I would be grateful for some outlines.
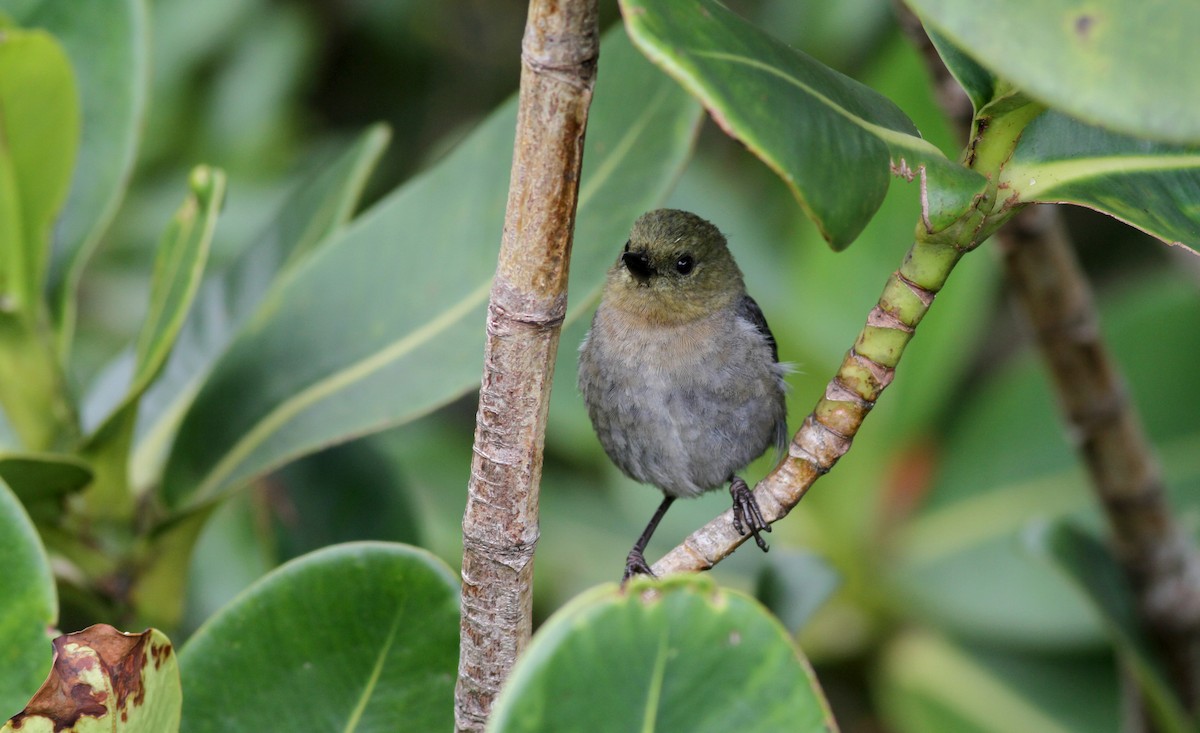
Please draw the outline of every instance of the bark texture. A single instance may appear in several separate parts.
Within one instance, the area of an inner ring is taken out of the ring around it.
[[[1105,347],[1089,286],[1053,206],[1027,208],[999,232],[1009,281],[1033,329],[1043,357],[1049,369],[1070,434],[1083,461],[1107,519],[1114,553],[1129,579],[1147,633],[1163,655],[1177,692],[1189,711],[1197,708],[1197,665],[1200,660],[1200,559],[1189,537],[1176,522],[1167,503],[1161,470],[1119,370]]]
[[[503,237],[487,316],[485,357],[468,499],[463,521],[462,608],[460,659],[455,704],[456,730],[482,732],[497,692],[530,637],[533,554],[538,537],[538,497],[547,407],[557,345],[567,300],[567,279],[585,131],[599,48],[595,0],[532,0],[522,46],[522,68],[516,138]]]

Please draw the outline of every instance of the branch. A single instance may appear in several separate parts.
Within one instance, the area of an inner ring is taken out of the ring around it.
[[[890,277],[879,300],[867,317],[868,321],[820,400],[791,441],[786,459],[756,486],[754,494],[766,520],[774,524],[796,506],[818,478],[828,472],[851,447],[852,441],[873,406],[893,379],[894,370],[917,327],[962,255],[974,248],[1008,213],[1002,211],[991,220],[982,213],[990,205],[985,198],[955,227],[940,235],[931,235],[919,228],[917,241],[908,252],[901,268]],[[739,534],[732,524],[732,510],[725,511],[659,560],[651,569],[657,575],[708,569],[733,552],[747,538]]]
[[[522,46],[522,68],[514,155],[502,242],[487,315],[487,336],[468,498],[463,520],[462,609],[459,674],[455,696],[456,731],[482,731],[498,690],[531,635],[532,557],[538,537],[538,495],[548,400],[561,323],[566,311],[568,269],[586,124],[599,51],[596,0],[532,0]]]
[[[1108,521],[1115,555],[1130,580],[1145,629],[1166,661],[1173,685],[1188,709],[1195,710],[1198,697],[1197,665],[1200,660],[1200,555],[1170,513],[1160,468],[1120,374],[1104,345],[1090,289],[1054,207],[1040,206],[1023,211],[998,233],[1010,283],[1033,327],[1040,349],[1053,378],[1062,410]]]
[[[1115,554],[1131,584],[1147,632],[1166,661],[1173,684],[1187,708],[1195,712],[1200,693],[1200,558],[1186,533],[1175,522],[1166,501],[1163,479],[1152,448],[1146,439],[1135,406],[1130,402],[1121,376],[1104,346],[1090,289],[1055,209],[1042,206],[1027,208],[996,233],[1005,257],[1008,279],[1032,325],[1058,391],[1060,404],[1108,519]],[[898,18],[906,35],[921,50],[944,110],[960,132],[970,128],[969,105],[944,91],[957,86],[914,13],[897,1]],[[1134,700],[1139,695],[1126,678],[1124,686]]]

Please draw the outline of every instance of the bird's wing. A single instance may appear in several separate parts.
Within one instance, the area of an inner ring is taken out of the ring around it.
[[[751,323],[764,338],[770,346],[773,360],[779,366],[778,350],[776,341],[769,327],[761,309],[753,298],[746,293],[738,304],[738,316]],[[774,426],[773,442],[775,449],[775,463],[777,464],[785,453],[789,437],[786,418],[781,416]],[[781,388],[783,388],[782,371],[790,371],[790,364],[776,367],[781,370],[779,377]]]
[[[764,337],[770,346],[774,362],[779,363],[777,344],[761,309],[756,302],[749,294],[742,296],[738,306],[738,316],[751,323]]]

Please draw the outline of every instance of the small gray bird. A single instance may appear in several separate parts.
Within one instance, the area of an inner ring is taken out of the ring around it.
[[[770,531],[747,484],[735,474],[773,445],[780,455],[787,442],[784,366],[779,363],[775,340],[758,305],[746,292],[741,272],[728,249],[725,237],[710,222],[685,211],[662,209],[645,213],[635,222],[623,252],[608,273],[602,299],[580,350],[579,385],[598,438],[611,460],[630,478],[657,486],[666,496],[626,559],[625,580],[637,573],[652,574],[643,554],[650,537],[675,498],[696,496],[730,482],[736,530],[751,533],[762,550],[768,549],[759,531]]]

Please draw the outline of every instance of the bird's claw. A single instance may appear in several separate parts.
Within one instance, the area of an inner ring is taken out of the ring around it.
[[[772,527],[765,520],[751,490],[743,479],[735,476],[731,481],[730,490],[733,502],[733,525],[740,535],[751,534],[759,548],[765,552],[769,550],[767,543],[761,536],[760,532],[772,532]]]
[[[657,577],[652,571],[644,556],[642,551],[635,549],[628,554],[626,562],[625,568],[621,584],[623,586],[635,575],[639,574],[646,575],[652,578]]]

